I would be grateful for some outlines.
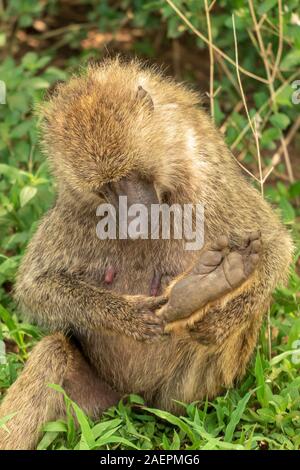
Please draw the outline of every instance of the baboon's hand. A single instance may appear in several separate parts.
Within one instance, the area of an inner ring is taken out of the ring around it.
[[[161,338],[164,333],[164,327],[165,325],[164,320],[156,315],[156,311],[167,302],[167,298],[162,296],[156,297],[136,296],[130,301],[131,307],[128,316],[128,327],[124,333],[129,335],[140,341],[149,341]]]

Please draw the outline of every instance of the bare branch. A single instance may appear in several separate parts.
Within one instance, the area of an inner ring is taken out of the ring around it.
[[[208,5],[208,1],[204,0],[205,6],[208,34],[208,42],[210,61],[210,90],[209,94],[210,100],[210,106],[212,119],[214,122],[214,54],[213,50],[212,33],[211,27],[210,12]]]
[[[209,44],[209,42],[207,38],[195,27],[192,24],[188,19],[178,8],[173,2],[172,0],[165,0],[177,14],[192,31],[207,44]],[[247,70],[240,66],[239,67],[240,72],[254,79],[263,83],[268,83],[268,80],[253,73]],[[226,54],[216,46],[213,44],[212,46],[214,51],[218,54],[220,54],[223,58],[234,66],[235,66],[235,62]]]

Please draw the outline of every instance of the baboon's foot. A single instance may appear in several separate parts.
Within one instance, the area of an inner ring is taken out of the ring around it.
[[[227,237],[221,236],[215,243],[210,245],[201,252],[199,259],[190,274],[177,282],[171,289],[169,301],[158,313],[168,322],[171,322],[188,317],[209,303],[220,299],[230,292],[238,287],[248,279],[254,271],[259,261],[261,247],[260,232],[254,232],[249,235],[240,249],[230,250],[230,245]]]

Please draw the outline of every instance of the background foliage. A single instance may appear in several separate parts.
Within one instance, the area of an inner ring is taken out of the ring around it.
[[[186,416],[178,418],[162,411],[145,408],[142,399],[133,395],[107,412],[99,423],[92,423],[77,406],[66,397],[68,419],[47,424],[39,448],[61,449],[130,448],[153,449],[299,449],[300,445],[300,341],[299,217],[300,213],[299,105],[294,81],[300,78],[300,17],[298,0],[279,1],[275,0],[251,1],[145,0],[65,0],[61,1],[1,0],[0,78],[7,86],[7,103],[0,106],[0,390],[2,394],[16,378],[31,349],[42,333],[36,327],[19,320],[12,297],[12,288],[19,261],[40,217],[53,202],[55,189],[38,145],[38,123],[33,110],[44,94],[57,80],[65,80],[80,64],[119,52],[146,58],[152,63],[164,64],[168,73],[191,83],[204,94],[206,106],[212,113],[235,157],[248,173],[250,179],[281,214],[294,236],[296,248],[289,286],[278,288],[274,295],[274,302],[261,332],[258,348],[245,378],[239,386],[210,402],[188,405]],[[80,427],[76,430],[71,409],[75,411]]]

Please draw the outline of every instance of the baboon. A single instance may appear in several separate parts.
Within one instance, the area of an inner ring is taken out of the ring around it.
[[[286,281],[293,248],[289,234],[269,205],[246,179],[203,107],[197,93],[137,61],[124,62],[118,58],[89,66],[85,72],[60,85],[41,109],[42,117],[43,145],[57,183],[57,198],[54,206],[44,217],[26,252],[17,277],[15,295],[22,311],[29,320],[45,328],[49,334],[35,347],[23,371],[6,395],[0,409],[0,417],[16,413],[6,424],[9,431],[0,430],[0,448],[5,449],[32,449],[36,446],[44,423],[64,415],[62,395],[47,386],[56,382],[93,418],[128,393],[141,394],[149,405],[178,413],[182,411],[176,401],[190,402],[212,397],[234,384],[243,374],[255,346],[262,320],[276,284]],[[96,234],[96,209],[102,201],[109,201],[117,208],[119,195],[126,195],[130,203],[205,204],[205,246],[200,250],[185,250],[185,239],[124,239],[100,240]]]

